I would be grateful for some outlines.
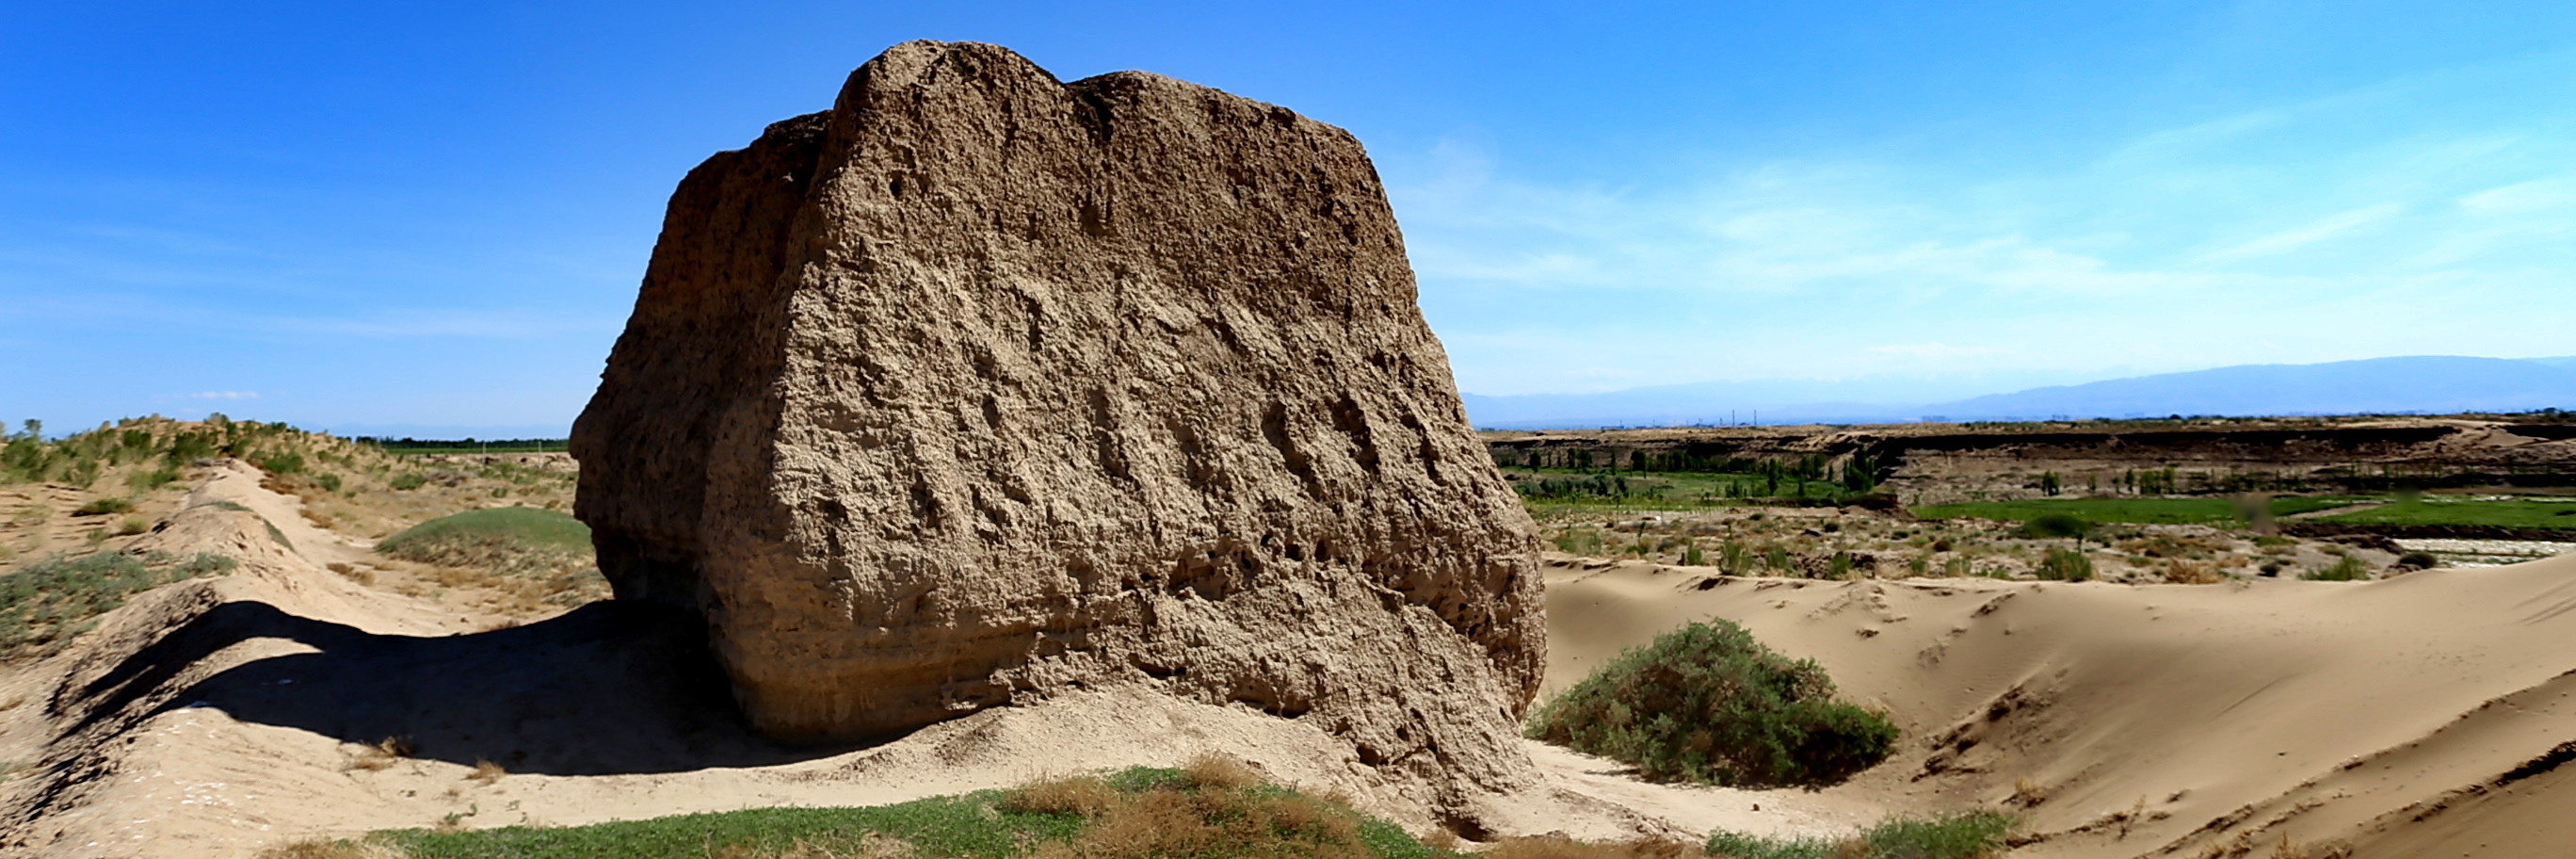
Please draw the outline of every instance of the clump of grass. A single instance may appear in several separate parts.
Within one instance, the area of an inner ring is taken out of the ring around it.
[[[2093,523],[2073,514],[2060,512],[2051,512],[2034,516],[2015,529],[2015,536],[2027,538],[2079,538],[2090,532],[2094,527]]]
[[[120,497],[102,497],[85,503],[73,511],[73,516],[87,516],[117,514],[130,512],[133,508],[132,500]]]
[[[2439,565],[2440,561],[2433,553],[2424,551],[2410,551],[2401,555],[2397,562],[2402,565],[2411,566],[2420,569],[2429,569]]]
[[[228,574],[237,564],[234,558],[208,553],[185,558],[159,553],[139,557],[110,551],[76,557],[52,556],[33,563],[8,576],[0,576],[0,652],[14,654],[60,641],[86,628],[93,619],[124,604],[129,595],[154,587],[191,578]]]
[[[1792,660],[1771,651],[1738,626],[1723,619],[1691,624],[1658,637],[1650,646],[1628,650],[1533,713],[1528,731],[1532,737],[1634,764],[1646,778],[1722,784],[1819,786],[1839,782],[1883,760],[1890,753],[1898,729],[1885,717],[1833,699],[1834,683],[1813,660]]]
[[[1850,839],[1771,839],[1721,831],[1713,833],[1707,845],[1708,856],[1730,859],[1983,859],[2001,854],[2014,821],[2009,815],[1980,811],[1942,817],[1890,819]]]
[[[2329,566],[2304,572],[2298,577],[2303,580],[2344,582],[2368,580],[2372,577],[2369,565],[2357,556],[2346,554]]]
[[[121,520],[116,529],[112,532],[114,536],[130,536],[142,534],[151,529],[151,521],[140,516],[128,516]]]
[[[1599,531],[1589,528],[1572,528],[1556,537],[1553,542],[1559,551],[1579,555],[1598,555],[1603,553],[1603,542]]]
[[[347,769],[373,771],[389,768],[399,761],[408,758],[416,751],[407,737],[389,736],[376,743],[362,746],[347,764]]]
[[[1700,851],[1682,843],[1651,839],[1641,839],[1624,842],[1580,842],[1558,833],[1543,836],[1504,838],[1482,853],[1486,859],[1678,859],[1699,855]]]
[[[2082,551],[2058,547],[2048,548],[2035,572],[2038,578],[2049,581],[2087,581],[2094,577],[2094,568],[2089,558]]]
[[[2191,561],[2177,558],[2167,561],[2162,577],[2166,583],[2199,585],[2214,584],[2224,581],[2226,577],[2208,562]]]
[[[506,769],[500,765],[487,759],[478,759],[475,765],[464,780],[474,781],[487,786],[494,784],[507,774]]]

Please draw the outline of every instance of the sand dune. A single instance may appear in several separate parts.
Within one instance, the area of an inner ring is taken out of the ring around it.
[[[2568,777],[2552,768],[2576,750],[2576,676],[2576,557],[2498,568],[2426,571],[2374,583],[2267,581],[2211,586],[2144,586],[1955,580],[1819,582],[1709,578],[1692,569],[1633,564],[1583,566],[1559,557],[1550,578],[1551,691],[1617,652],[1685,621],[1712,616],[1735,619],[1775,648],[1825,664],[1849,697],[1891,711],[1907,732],[1899,757],[1834,792],[1919,810],[2011,803],[2021,782],[2046,797],[2027,810],[2027,828],[2040,839],[2014,855],[2084,857],[2197,855],[2210,846],[2345,842],[2360,856],[2552,856],[2576,841],[2576,794],[2552,788]]]
[[[43,857],[240,857],[281,841],[435,825],[577,824],[759,806],[872,805],[1016,784],[1042,776],[1134,765],[1175,765],[1210,750],[1244,759],[1277,781],[1350,793],[1363,806],[1421,828],[1432,825],[1421,798],[1359,763],[1350,745],[1315,726],[1236,707],[1204,706],[1133,687],[1065,695],[1032,706],[997,708],[874,745],[788,748],[763,741],[743,723],[692,619],[656,606],[599,602],[536,622],[500,628],[460,606],[360,585],[320,564],[363,559],[364,543],[306,524],[296,499],[261,488],[255,469],[222,468],[145,548],[182,553],[217,551],[243,561],[232,576],[173,584],[138,596],[65,651],[1,676],[0,755],[34,765],[0,787],[0,852]],[[1782,834],[1843,832],[1879,813],[1866,799],[1765,795],[1639,783],[1609,761],[1538,747],[1547,784],[1523,794],[1490,797],[1482,819],[1497,834],[1562,832],[1595,840],[1649,834],[1695,839],[1714,826]],[[409,752],[385,759],[368,746],[401,737]],[[494,780],[468,778],[486,760],[508,772]]]

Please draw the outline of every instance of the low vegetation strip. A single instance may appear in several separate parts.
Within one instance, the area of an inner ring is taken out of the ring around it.
[[[2449,499],[2433,497],[2401,498],[2377,507],[2317,518],[2318,522],[2347,525],[2421,526],[2576,531],[2576,499],[2565,501],[2548,501],[2525,499]]]
[[[87,628],[95,618],[124,604],[128,597],[143,590],[191,578],[227,574],[238,565],[233,557],[202,553],[188,558],[156,553],[139,557],[115,552],[100,552],[78,557],[54,556],[37,561],[0,578],[0,654],[16,656],[57,642]]]
[[[2078,498],[1941,504],[1910,508],[1919,519],[1970,517],[2010,521],[2029,521],[2050,515],[2070,515],[2094,523],[2151,524],[2226,524],[2245,521],[2237,501],[2229,498]],[[2353,503],[2354,499],[2322,496],[2287,496],[2270,499],[2270,514],[2276,517],[2323,510]]]
[[[1577,842],[1560,835],[1502,838],[1477,853],[1459,851],[1453,837],[1418,839],[1385,820],[1359,812],[1338,795],[1314,794],[1268,783],[1240,762],[1209,754],[1181,768],[1136,767],[1108,774],[1049,778],[1008,790],[991,790],[876,807],[750,809],[568,827],[508,827],[470,832],[448,828],[383,831],[358,840],[300,842],[265,850],[258,859],[649,859],[678,856],[724,859],[925,859],[957,857],[1056,859],[1530,859],[1673,859],[1699,855],[1732,859],[1983,859],[2001,850],[2012,818],[1991,812],[1892,820],[1847,839],[1776,840],[1717,833],[1702,847],[1663,841]]]
[[[1933,818],[1900,818],[1886,821],[1851,839],[1770,839],[1720,831],[1711,835],[1707,848],[1709,855],[1736,859],[1980,859],[1998,854],[2006,845],[2006,838],[2015,821],[2010,816],[1988,810]]]
[[[1840,782],[1888,757],[1898,730],[1886,717],[1833,699],[1834,684],[1813,660],[1792,660],[1769,650],[1732,622],[1718,619],[1667,632],[1645,647],[1628,650],[1536,711],[1528,723],[1531,737],[1634,764],[1647,779],[1753,786],[1819,786]]]

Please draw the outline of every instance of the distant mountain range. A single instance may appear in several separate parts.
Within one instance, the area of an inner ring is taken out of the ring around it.
[[[2576,409],[2576,357],[2525,359],[2417,356],[2299,365],[2244,365],[1937,400],[1930,397],[1955,393],[1924,390],[1922,399],[1885,397],[1891,383],[1706,383],[1576,395],[1464,396],[1467,411],[1476,427],[1492,429],[1586,428],[1608,426],[1678,426],[1736,423],[1838,423],[2160,417],[2170,415],[2264,416]]]

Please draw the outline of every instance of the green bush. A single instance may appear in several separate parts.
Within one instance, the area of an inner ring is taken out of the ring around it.
[[[2001,853],[2014,820],[2009,816],[1988,810],[1927,819],[1898,818],[1883,822],[1855,838],[1842,841],[1819,839],[1770,839],[1722,831],[1713,832],[1706,847],[1710,856],[1728,859],[1981,859]]]
[[[1839,782],[1881,761],[1890,753],[1898,729],[1885,717],[1833,699],[1834,683],[1813,660],[1792,660],[1768,650],[1737,625],[1721,619],[1686,626],[1663,635],[1644,648],[1632,648],[1540,708],[1531,718],[1529,733],[1535,738],[1634,764],[1646,778],[1720,784],[1817,786]]]
[[[396,490],[410,490],[419,488],[427,482],[427,477],[418,473],[406,473],[395,476],[388,481],[389,487]]]
[[[2014,532],[2016,536],[2027,538],[2079,538],[2090,532],[2094,526],[2091,522],[2069,513],[2053,512],[2039,515],[2026,521]]]
[[[180,475],[175,467],[163,467],[157,469],[135,473],[128,478],[128,485],[136,491],[147,492],[177,480]]]
[[[2051,546],[2046,552],[2036,572],[2038,578],[2049,581],[2087,581],[2094,577],[2094,568],[2088,557],[2082,551]]]

